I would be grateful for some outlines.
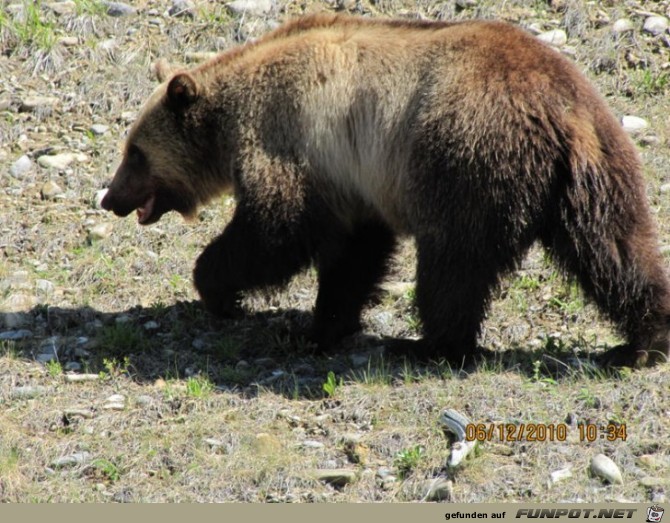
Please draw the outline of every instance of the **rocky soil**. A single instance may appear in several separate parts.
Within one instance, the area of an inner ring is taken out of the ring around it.
[[[486,361],[472,368],[451,369],[442,362],[421,365],[385,356],[384,338],[417,336],[420,325],[412,305],[414,251],[410,242],[401,246],[381,300],[366,312],[366,333],[349,340],[337,355],[317,356],[305,338],[316,290],[313,270],[295,279],[286,289],[247,297],[244,319],[215,321],[201,309],[190,281],[196,255],[229,219],[235,202],[224,199],[203,210],[194,224],[168,214],[156,225],[140,228],[132,218],[121,220],[99,209],[100,192],[113,174],[124,135],[154,85],[150,65],[158,58],[190,65],[261,34],[293,16],[320,11],[347,11],[360,15],[434,19],[497,18],[521,25],[572,58],[601,90],[639,146],[664,252],[670,252],[670,42],[668,1],[586,2],[572,1],[404,0],[237,0],[233,1],[143,0],[129,3],[82,0],[45,1],[9,0],[0,6],[0,501],[458,501],[666,502],[670,483],[670,366],[605,375],[590,359],[618,341],[613,330],[536,249],[500,288],[482,333],[481,344],[492,351]],[[448,407],[493,430],[459,467],[449,467],[450,441],[439,421]],[[519,432],[521,426],[563,427],[553,441],[531,441]],[[510,434],[497,428],[503,423],[515,427]],[[612,440],[599,427],[612,427]]]

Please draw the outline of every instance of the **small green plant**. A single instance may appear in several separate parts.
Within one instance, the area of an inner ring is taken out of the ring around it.
[[[379,385],[386,386],[391,385],[393,378],[393,371],[390,363],[383,360],[384,359],[379,359],[374,362],[369,358],[367,368],[355,372],[356,380],[360,381],[366,385],[371,386]]]
[[[140,351],[146,347],[147,341],[142,330],[138,327],[129,323],[117,323],[102,330],[100,338],[101,346],[109,352],[120,355],[135,351]]]
[[[338,382],[335,375],[333,371],[328,371],[326,382],[323,385],[323,389],[329,398],[333,398],[335,395],[337,389],[343,385],[343,379],[341,376]]]
[[[192,377],[189,377],[186,382],[186,395],[192,398],[196,398],[200,399],[205,397],[212,393],[214,389],[214,386],[208,378],[200,375]]]
[[[550,377],[542,375],[542,363],[539,359],[533,362],[533,375],[531,381],[535,383],[540,383],[546,385],[557,385],[558,383],[556,380]]]
[[[100,477],[105,480],[111,482],[117,482],[120,478],[120,473],[118,467],[112,462],[103,458],[94,460],[90,465],[90,468],[96,476]]]
[[[58,378],[63,375],[63,370],[60,362],[54,360],[46,362],[45,367],[50,377],[54,379]]]
[[[10,340],[2,340],[0,343],[0,356],[6,357],[12,359],[18,357],[18,352],[15,341]]]
[[[4,24],[13,32],[21,44],[28,45],[33,45],[39,49],[48,51],[53,48],[56,42],[56,34],[52,23],[44,20],[41,10],[42,1],[33,1],[23,0],[21,16],[14,21],[4,20]]]
[[[99,15],[105,13],[105,7],[103,3],[97,0],[74,0],[77,15],[81,16],[86,14],[91,15]]]
[[[649,96],[660,95],[665,93],[670,83],[670,74],[664,71],[659,73],[655,73],[649,69],[644,69],[635,79],[639,93],[645,96]]]
[[[394,460],[394,465],[397,469],[401,479],[405,479],[419,464],[424,455],[424,449],[420,445],[416,445],[408,449],[405,449],[397,453]]]
[[[214,350],[218,356],[224,359],[233,360],[238,360],[242,346],[241,342],[239,340],[229,336],[225,336],[214,343]]]
[[[103,358],[103,365],[105,369],[99,373],[101,379],[115,379],[120,377],[129,375],[129,370],[130,362],[128,357],[125,357],[120,361],[114,358],[111,359]]]
[[[584,387],[579,390],[578,399],[583,402],[586,407],[591,408],[598,408],[601,404],[600,400],[586,388]]]
[[[0,477],[8,477],[15,472],[18,468],[20,460],[20,450],[17,446],[5,447],[0,445]]]

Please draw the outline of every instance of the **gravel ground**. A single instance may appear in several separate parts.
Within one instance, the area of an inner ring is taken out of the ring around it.
[[[338,354],[317,357],[305,337],[315,296],[315,274],[311,270],[293,280],[287,288],[245,298],[246,317],[223,322],[209,317],[201,308],[191,284],[191,268],[198,253],[230,218],[235,202],[223,199],[203,210],[193,224],[171,214],[152,227],[140,228],[131,217],[123,221],[99,209],[99,192],[115,171],[124,135],[154,85],[150,65],[158,58],[189,65],[250,39],[299,14],[342,9],[360,15],[434,19],[497,18],[524,26],[573,59],[601,90],[639,146],[664,252],[670,252],[670,63],[669,2],[488,1],[234,1],[142,0],[129,4],[84,0],[40,2],[9,1],[0,6],[0,365],[0,501],[267,501],[290,502],[352,501],[609,501],[666,502],[670,483],[670,366],[606,375],[590,362],[591,356],[618,342],[614,332],[546,260],[542,251],[534,248],[518,272],[501,285],[480,338],[492,355],[476,368],[452,369],[440,362],[423,365],[384,357],[384,337],[417,337],[420,325],[412,305],[414,252],[409,241],[399,248],[383,297],[365,313],[365,333],[349,340]],[[451,445],[438,422],[444,408],[453,408],[493,431],[457,469],[447,464]],[[565,441],[531,441],[519,432],[521,426],[565,428]],[[592,459],[603,453],[622,475],[605,471],[609,481],[591,471]],[[503,423],[516,427],[509,433],[497,429]]]

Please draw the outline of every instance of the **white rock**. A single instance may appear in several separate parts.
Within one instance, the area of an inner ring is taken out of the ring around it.
[[[41,96],[38,95],[34,96],[30,96],[23,99],[20,106],[20,110],[25,112],[29,112],[37,110],[43,108],[52,108],[58,103],[58,98],[51,96]]]
[[[43,155],[38,158],[37,163],[41,166],[45,168],[64,169],[68,167],[75,159],[74,154],[70,153],[61,153],[63,154],[51,155]]]
[[[17,160],[13,163],[9,170],[10,175],[16,178],[20,178],[24,174],[28,172],[33,166],[32,162],[27,155],[23,155]]]
[[[104,404],[102,405],[103,410],[114,410],[121,411],[125,409],[126,405],[126,399],[124,395],[118,394],[114,394],[106,399]]]
[[[88,238],[92,241],[101,240],[107,238],[112,235],[113,229],[113,225],[108,222],[103,222],[92,227],[89,231]]]
[[[638,132],[648,127],[648,123],[645,119],[635,116],[627,115],[622,117],[622,121],[623,129],[627,132],[633,134]]]
[[[569,478],[572,476],[571,467],[565,467],[567,468],[557,470],[550,473],[550,483],[555,484],[559,482]]]
[[[70,382],[87,382],[96,381],[100,379],[100,374],[66,374],[64,377],[65,381]]]
[[[95,136],[99,136],[103,135],[109,130],[109,126],[102,124],[92,124],[89,129]]]
[[[649,16],[645,21],[643,28],[644,31],[651,34],[655,36],[664,33],[668,28],[670,24],[667,18],[663,16]]]
[[[70,36],[63,36],[58,39],[58,42],[62,45],[66,47],[73,47],[78,45],[79,41],[78,37]]]
[[[621,34],[635,30],[635,25],[630,19],[622,18],[615,21],[612,27],[612,30],[614,33]]]
[[[325,445],[321,442],[314,440],[306,440],[301,443],[301,446],[304,448],[319,449],[324,448]]]
[[[623,484],[623,479],[620,471],[617,465],[608,457],[603,454],[598,454],[592,458],[590,467],[593,474],[607,481],[612,484]]]
[[[227,4],[228,9],[235,14],[249,14],[258,16],[270,12],[273,6],[272,0],[235,0]]]
[[[224,442],[218,439],[212,438],[204,438],[203,441],[208,445],[212,447],[222,447],[224,444]]]
[[[557,47],[564,46],[567,42],[567,35],[565,31],[561,29],[557,29],[544,32],[538,35],[537,34],[537,38],[547,43]]]

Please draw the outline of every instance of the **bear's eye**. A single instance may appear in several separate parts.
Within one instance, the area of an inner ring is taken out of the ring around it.
[[[140,149],[140,148],[135,145],[130,145],[127,150],[127,158],[129,163],[133,164],[138,165],[142,163],[144,159],[144,155]]]

